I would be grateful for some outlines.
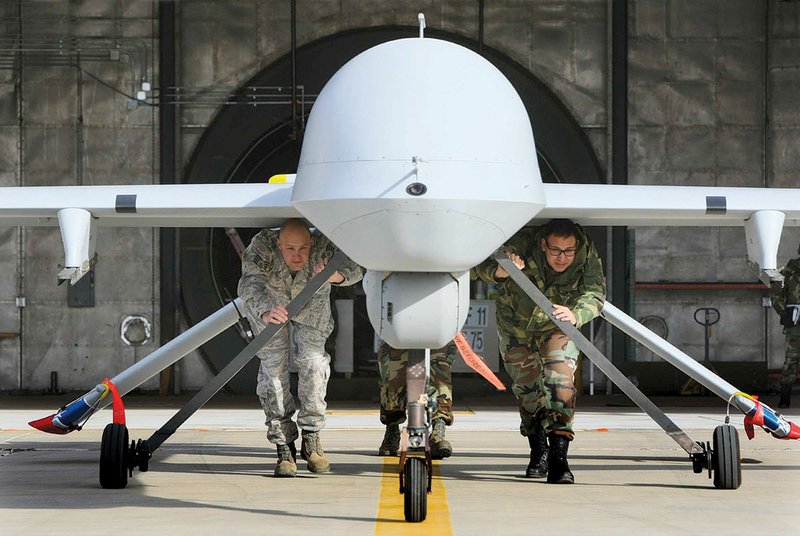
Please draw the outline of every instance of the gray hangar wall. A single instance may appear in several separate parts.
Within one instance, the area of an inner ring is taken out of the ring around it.
[[[628,181],[637,184],[797,187],[800,183],[800,112],[795,99],[800,90],[800,2],[638,0],[628,2]],[[0,4],[3,36],[0,58],[0,186],[150,183],[159,182],[158,109],[131,99],[144,81],[158,87],[158,5],[152,1],[17,2]],[[93,307],[70,307],[68,292],[55,278],[63,253],[58,229],[0,228],[0,391],[47,390],[56,371],[60,389],[84,390],[142,358],[156,347],[160,318],[158,232],[150,229],[100,229]],[[335,35],[386,28],[414,28],[418,11],[425,12],[429,30],[484,46],[521,67],[546,86],[567,110],[592,148],[601,174],[609,168],[609,1],[485,1],[481,18],[478,1],[376,2],[298,0],[296,43],[301,48]],[[753,364],[748,373],[780,367],[783,343],[775,316],[763,307],[759,288],[734,289],[756,281],[745,264],[746,248],[742,229],[638,228],[632,231],[629,250],[632,311],[637,318],[647,317],[655,328],[667,327],[671,343],[702,359],[704,330],[691,317],[701,305],[719,308],[722,319],[711,336],[712,360]],[[178,105],[178,181],[187,180],[207,129],[231,106],[227,98],[290,53],[290,1],[195,1],[176,2]],[[198,354],[181,362],[178,384],[186,390],[199,389],[212,374]],[[144,316],[153,328],[148,343],[129,347],[120,339],[120,326],[130,315]],[[626,366],[646,384],[652,354],[631,345]],[[781,244],[780,263],[794,255],[800,235],[788,229]],[[683,285],[710,282],[730,284],[722,289]],[[157,379],[143,387],[157,390]],[[570,182],[588,177],[563,177]]]

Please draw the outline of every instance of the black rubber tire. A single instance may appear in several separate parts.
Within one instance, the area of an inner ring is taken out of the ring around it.
[[[420,522],[426,520],[427,510],[428,469],[425,460],[421,458],[408,458],[405,463],[404,470],[404,508],[405,520],[409,522]]]
[[[741,460],[738,434],[735,427],[730,425],[722,425],[715,428],[713,435],[713,454],[712,458],[714,486],[719,489],[737,489],[741,483]]]
[[[110,423],[105,427],[103,434],[101,444],[100,466],[99,477],[101,486],[106,489],[121,489],[126,487],[128,479],[129,435],[126,425]]]

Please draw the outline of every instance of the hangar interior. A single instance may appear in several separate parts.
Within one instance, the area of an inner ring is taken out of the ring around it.
[[[387,0],[253,0],[160,2],[147,0],[17,0],[0,4],[0,186],[258,182],[296,168],[306,118],[326,80],[354,55],[378,43],[418,34],[417,12],[426,13],[426,36],[454,41],[481,53],[501,70],[518,90],[531,118],[544,180],[565,182],[790,188],[800,186],[800,53],[800,2],[776,0],[627,0],[435,0],[400,3]],[[127,367],[231,299],[239,274],[237,249],[256,232],[252,229],[164,229],[100,228],[95,271],[75,286],[57,285],[56,275],[64,254],[58,228],[0,228],[0,393],[83,391]],[[730,382],[757,393],[773,390],[783,358],[783,338],[777,317],[765,301],[765,289],[747,265],[744,228],[687,228],[639,227],[590,230],[605,258],[611,301],[693,357],[704,361],[707,335],[709,363]],[[648,393],[693,392],[684,375],[598,321],[593,331],[598,345]],[[141,389],[166,393],[199,390],[245,342],[231,329]],[[339,374],[350,385],[372,385],[375,376],[374,339],[358,288],[342,290],[336,298],[351,304],[352,366]],[[800,232],[784,229],[778,263],[796,256]],[[235,393],[253,393],[254,367],[240,372],[229,388]],[[604,392],[611,386],[583,366],[583,389]],[[720,320],[707,332],[702,308],[715,308]],[[474,288],[476,299],[492,289]],[[341,388],[342,396],[352,396],[356,389]]]

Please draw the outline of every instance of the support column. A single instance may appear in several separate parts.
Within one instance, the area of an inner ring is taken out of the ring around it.
[[[176,84],[175,21],[176,2],[161,0],[158,5],[159,37],[159,154],[160,184],[176,184],[176,111],[170,97]],[[164,228],[160,229],[160,346],[166,344],[177,335],[177,263],[176,254],[177,238],[175,229]],[[159,393],[163,396],[170,392],[174,379],[171,374],[172,366],[161,373]]]
[[[613,184],[628,184],[627,118],[628,98],[627,78],[628,46],[628,9],[626,1],[614,1],[611,8],[612,26],[612,48],[611,83],[612,98],[611,123],[612,134],[611,175]],[[609,267],[609,298],[612,302],[620,304],[625,311],[630,312],[630,292],[628,242],[628,231],[626,227],[613,227],[611,232],[612,250],[612,260]],[[620,332],[612,332],[612,362],[618,367],[628,359],[628,337]]]

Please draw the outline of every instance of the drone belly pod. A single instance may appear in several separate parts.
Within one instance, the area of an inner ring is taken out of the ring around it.
[[[368,317],[377,334],[394,348],[441,348],[454,338],[465,322],[469,311],[469,271],[456,274],[429,272],[380,272],[368,270],[363,281],[367,302]]]
[[[325,86],[316,101],[308,121],[292,197],[293,206],[356,262],[372,272],[367,278],[383,282],[366,291],[375,308],[386,306],[376,293],[379,289],[425,303],[434,322],[451,317],[457,319],[446,330],[449,336],[411,335],[423,327],[397,317],[397,300],[392,301],[392,341],[406,348],[430,347],[422,344],[452,338],[465,320],[467,313],[435,314],[446,303],[455,305],[468,290],[468,278],[462,274],[482,261],[541,210],[545,203],[531,126],[524,106],[510,82],[488,61],[468,49],[449,42],[427,38],[411,38],[388,42],[367,50],[343,66]],[[392,279],[388,272],[416,273],[420,275]],[[382,311],[383,324],[372,319],[373,327],[390,324]],[[412,306],[409,302],[401,308],[410,313]],[[418,309],[411,317],[421,319]],[[425,298],[431,293],[439,298]]]

